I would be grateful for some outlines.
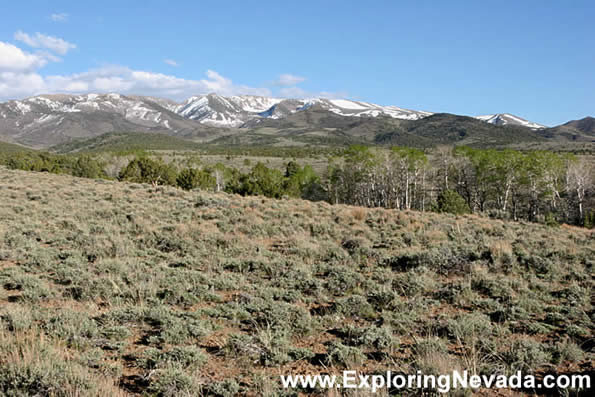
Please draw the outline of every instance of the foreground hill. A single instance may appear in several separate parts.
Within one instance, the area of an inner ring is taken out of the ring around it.
[[[0,169],[0,392],[15,395],[219,395],[280,395],[279,374],[337,373],[346,368],[369,373],[386,370],[443,374],[458,368],[490,374],[515,372],[593,373],[592,273],[595,255],[595,234],[583,229],[497,221],[476,217],[362,208],[294,200],[280,200],[182,191],[174,188],[83,179]]]

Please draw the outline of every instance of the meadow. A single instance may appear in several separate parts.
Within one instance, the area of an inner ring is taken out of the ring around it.
[[[595,361],[593,331],[593,266],[595,262],[595,234],[593,230],[565,225],[507,221],[476,216],[338,205],[295,199],[276,199],[201,191],[17,170],[0,169],[0,394],[10,396],[103,396],[107,395],[182,396],[265,396],[338,395],[337,391],[280,389],[279,374],[339,373],[345,368],[371,373],[386,371],[439,374],[462,368],[480,374],[525,372],[537,374],[593,374]],[[588,395],[586,390],[566,390],[555,394]],[[478,390],[478,394],[495,395],[495,390]],[[524,390],[518,394],[535,394],[538,390]],[[420,395],[419,389],[404,394]]]

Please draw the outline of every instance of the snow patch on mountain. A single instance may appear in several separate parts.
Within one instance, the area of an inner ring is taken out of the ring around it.
[[[247,95],[226,97],[214,94],[192,96],[181,103],[162,98],[124,95],[115,93],[101,94],[92,93],[81,95],[42,95],[21,100],[0,103],[0,133],[10,137],[17,137],[27,144],[48,145],[70,137],[95,136],[105,132],[124,129],[143,131],[149,130],[176,133],[196,131],[203,125],[225,128],[251,127],[266,119],[282,119],[298,112],[307,111],[313,107],[347,117],[389,117],[406,120],[418,120],[431,115],[431,112],[404,109],[396,106],[384,106],[367,102],[344,99],[311,98],[301,99],[286,99]],[[480,115],[476,118],[495,125],[518,125],[538,130],[545,127],[511,114]],[[48,138],[48,134],[60,137]]]
[[[491,124],[504,126],[505,125],[509,125],[522,126],[533,129],[542,129],[547,127],[543,125],[529,121],[514,115],[506,113],[502,114],[496,114],[476,116],[477,119],[487,122]]]
[[[363,110],[368,108],[366,107],[361,105],[356,102],[347,100],[339,99],[336,99],[327,101],[339,108],[353,110]]]
[[[281,101],[281,99],[255,96],[236,96],[224,97],[214,94],[199,96],[194,96],[186,100],[185,102],[175,109],[175,112],[186,118],[199,121],[200,123],[220,127],[238,127],[247,121],[260,115],[270,109]]]
[[[238,127],[250,120],[265,118],[280,119],[296,112],[303,111],[314,105],[318,105],[329,111],[342,116],[361,117],[376,117],[382,115],[395,118],[410,120],[416,120],[431,115],[432,113],[399,108],[395,106],[383,106],[365,102],[340,99],[311,98],[307,99],[283,99],[253,96],[240,96],[224,97],[213,94],[199,96],[194,96],[188,99],[174,111],[183,117],[198,121],[201,123],[221,127]]]
[[[336,114],[344,116],[361,117],[377,117],[381,115],[399,119],[412,120],[417,120],[432,114],[431,112],[417,111],[401,108],[394,106],[384,106],[366,102],[346,100],[334,100],[321,99],[317,101],[321,106]]]

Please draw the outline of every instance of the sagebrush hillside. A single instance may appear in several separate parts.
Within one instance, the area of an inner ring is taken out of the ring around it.
[[[519,370],[536,373],[593,373],[593,266],[595,262],[595,233],[581,228],[497,221],[478,217],[364,208],[296,200],[281,200],[187,191],[173,188],[0,169],[0,394],[73,396],[136,395],[174,396],[201,395],[298,395],[296,390],[280,390],[279,374],[337,373],[346,367],[368,373],[385,370],[442,374],[457,368],[482,373],[509,373]],[[324,391],[300,390],[304,394]]]

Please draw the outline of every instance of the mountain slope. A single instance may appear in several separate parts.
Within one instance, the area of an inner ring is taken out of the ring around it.
[[[547,129],[542,132],[543,135],[549,138],[568,141],[587,142],[595,142],[595,118],[591,117],[586,117],[579,120],[573,120],[559,126]]]
[[[511,125],[500,126],[486,123],[475,118],[442,113],[443,114],[435,114],[420,120],[402,123],[395,131],[377,134],[374,140],[377,143],[402,145],[403,134],[412,135],[427,142],[432,146],[439,144],[448,144],[467,145],[477,147],[497,147],[522,142],[535,142],[544,141],[545,138],[529,128]]]
[[[518,126],[498,126],[470,117],[447,114],[435,114],[416,120],[402,120],[387,116],[367,117],[346,117],[330,112],[317,103],[306,110],[294,113],[284,118],[253,120],[244,124],[243,128],[250,128],[250,131],[217,139],[211,143],[230,145],[270,145],[331,144],[347,145],[355,143],[407,146],[416,147],[430,147],[441,144],[467,145],[477,147],[500,147],[516,144],[546,142],[548,138],[529,128]]]
[[[583,133],[595,136],[595,117],[586,117],[579,120],[574,120],[566,123],[561,126],[571,128],[579,131]]]
[[[108,151],[152,150],[196,150],[201,147],[198,143],[177,137],[158,133],[124,132],[111,132],[95,137],[84,139],[80,139],[56,145],[49,148],[50,151],[58,153],[93,152]]]
[[[29,98],[22,101],[11,101],[0,104],[0,139],[23,144],[34,147],[46,147],[55,144],[69,141],[74,138],[81,138],[97,136],[107,132],[120,131],[162,132],[170,134],[182,134],[189,133],[201,127],[198,123],[185,119],[165,107],[166,101],[147,97],[131,97],[114,94],[89,94],[80,96],[68,95],[45,95]]]
[[[494,114],[488,115],[476,116],[477,119],[484,121],[491,124],[502,126],[521,126],[533,129],[540,129],[547,128],[546,126],[526,120],[520,117],[511,114],[506,113],[502,114]]]
[[[310,103],[319,104],[324,109],[328,110],[336,114],[344,116],[363,117],[368,117],[387,116],[398,119],[411,120],[417,120],[433,114],[429,112],[409,110],[393,106],[383,106],[364,102],[339,99],[317,99],[305,104],[307,107]]]
[[[384,106],[363,102],[340,99],[282,99],[253,96],[240,96],[224,97],[214,94],[191,97],[175,109],[177,113],[186,118],[198,121],[213,126],[238,127],[246,123],[253,125],[264,119],[280,119],[315,106],[341,116],[366,117],[388,116],[399,119],[416,120],[427,116],[432,113],[404,109],[393,106]]]
[[[208,125],[222,127],[238,127],[248,120],[259,116],[259,114],[266,111],[282,100],[279,99],[254,96],[240,96],[224,97],[214,94],[207,94],[209,95],[191,97],[182,104],[175,108],[176,113],[187,119],[195,120]]]
[[[442,143],[468,144],[478,146],[499,146],[519,142],[533,142],[538,144],[545,140],[556,146],[558,141],[592,141],[592,120],[577,121],[551,129],[509,114],[486,115],[475,118],[431,113],[344,99],[283,99],[255,96],[234,96],[228,97],[212,94],[191,97],[180,104],[167,99],[113,94],[89,94],[85,95],[43,95],[19,101],[0,103],[0,140],[40,148],[66,143],[79,139],[91,138],[112,132],[160,133],[203,142],[240,145],[288,145],[319,144],[330,145],[367,142],[406,145],[424,147]]]

